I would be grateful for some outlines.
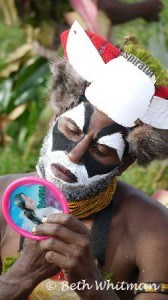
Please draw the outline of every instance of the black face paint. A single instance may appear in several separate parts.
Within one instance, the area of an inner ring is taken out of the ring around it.
[[[125,127],[123,127],[120,125],[116,123],[114,123],[102,129],[97,135],[95,141],[98,141],[101,137],[113,134],[118,133],[120,132],[121,134],[121,130]]]
[[[90,151],[86,151],[86,152],[82,158],[81,161],[84,165],[87,171],[88,175],[89,178],[94,176],[97,175],[101,175],[106,174],[110,172],[118,166],[118,164],[112,165],[104,165],[100,163],[95,159],[93,158],[89,152]],[[53,140],[52,151],[65,151],[69,153],[78,143],[68,139],[58,128],[58,121],[54,124],[53,131]],[[113,124],[104,128],[99,132],[94,141],[95,142],[99,139],[104,136],[113,134],[121,131],[122,126],[121,126],[116,123]],[[85,108],[85,120],[84,124],[83,131],[86,134],[88,130],[90,122],[93,112],[94,111],[93,106],[88,103],[86,103]]]
[[[81,161],[84,165],[87,171],[88,175],[88,177],[93,177],[91,176],[106,174],[112,171],[117,165],[103,165],[100,163],[90,155],[89,151],[86,151],[86,152],[82,158]],[[68,139],[58,128],[58,122],[55,123],[53,130],[53,142],[52,151],[65,151],[69,153],[78,143]]]
[[[93,106],[89,103],[87,102],[85,105],[85,114],[84,118],[85,118],[83,130],[83,131],[85,135],[88,131],[88,130],[90,123],[91,118],[93,114],[93,110],[94,112]]]
[[[84,165],[87,171],[88,175],[89,178],[94,176],[97,175],[101,175],[106,174],[114,170],[118,165],[104,165],[100,163],[90,155],[91,154],[87,151],[83,157],[82,157],[81,161]]]
[[[52,134],[53,138],[52,151],[65,151],[70,152],[77,144],[78,143],[71,140],[69,140],[58,128],[58,120],[53,127],[53,132]]]

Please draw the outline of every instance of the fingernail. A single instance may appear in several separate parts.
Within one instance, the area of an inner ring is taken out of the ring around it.
[[[36,227],[33,227],[32,229],[32,233],[35,234],[37,230],[36,231]]]
[[[47,217],[43,217],[42,222],[42,223],[46,223],[47,221]]]

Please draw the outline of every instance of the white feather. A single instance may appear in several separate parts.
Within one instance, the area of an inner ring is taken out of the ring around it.
[[[86,80],[90,82],[94,79],[95,75],[100,71],[101,67],[105,64],[103,60],[95,47],[86,33],[76,20],[72,26],[69,33],[67,43],[67,47],[66,47],[68,58],[70,63],[80,76],[81,76]]]

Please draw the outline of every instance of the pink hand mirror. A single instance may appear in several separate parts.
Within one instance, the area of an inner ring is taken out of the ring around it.
[[[2,210],[5,218],[9,225],[18,233],[23,236],[27,238],[36,240],[40,240],[48,238],[47,236],[36,236],[32,234],[32,228],[42,223],[42,219],[52,214],[59,213],[69,213],[68,205],[65,197],[61,191],[55,186],[47,180],[36,177],[24,177],[13,182],[8,186],[3,196],[2,201]]]

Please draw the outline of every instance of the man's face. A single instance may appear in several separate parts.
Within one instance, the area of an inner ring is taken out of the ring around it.
[[[53,124],[45,140],[41,151],[41,155],[39,161],[39,167],[44,177],[56,185],[61,188],[68,200],[75,200],[85,198],[93,195],[104,188],[115,174],[121,162],[125,148],[125,142],[123,137],[125,133],[125,131],[123,127],[115,123],[109,118],[92,106],[91,106],[89,102],[83,102],[73,109],[61,115]]]

